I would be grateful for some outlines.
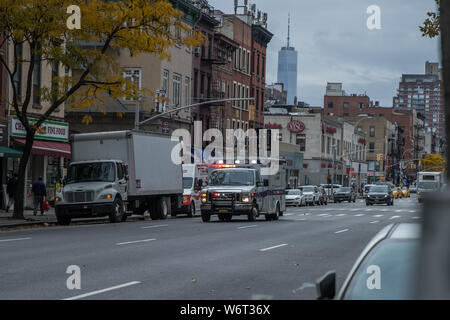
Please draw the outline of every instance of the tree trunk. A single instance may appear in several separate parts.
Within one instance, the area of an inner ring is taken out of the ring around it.
[[[450,1],[440,1],[440,9],[441,45],[441,51],[442,49],[441,57],[443,69],[443,76],[444,98],[444,108],[446,128],[446,138],[445,136],[446,144],[446,177],[449,182],[450,180],[450,149],[448,145],[448,140],[450,137],[450,69]]]
[[[31,152],[32,146],[34,141],[34,137],[35,131],[32,132],[27,130],[26,141],[20,161],[19,167],[18,178],[15,195],[14,196],[14,209],[13,218],[18,219],[24,219],[24,192],[26,180],[25,172],[26,174],[26,168]]]

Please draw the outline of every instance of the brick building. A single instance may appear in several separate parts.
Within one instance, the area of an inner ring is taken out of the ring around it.
[[[429,129],[439,137],[445,136],[445,125],[444,106],[443,91],[440,90],[441,85],[440,74],[438,63],[431,63],[427,61],[425,65],[425,74],[403,74],[399,84],[397,96],[393,97],[393,105],[395,109],[409,110],[414,109],[425,117],[425,128]]]

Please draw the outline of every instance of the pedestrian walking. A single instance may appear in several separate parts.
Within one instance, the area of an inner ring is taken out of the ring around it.
[[[37,181],[33,183],[32,187],[32,191],[34,198],[34,205],[33,214],[36,215],[37,213],[38,207],[41,212],[41,215],[44,215],[44,211],[42,207],[44,200],[46,200],[47,196],[46,187],[45,183],[43,181],[42,177],[39,177]]]
[[[14,197],[16,192],[17,182],[17,175],[15,174],[12,176],[11,176],[7,183],[7,187],[8,201],[6,208],[6,213],[8,213],[10,207],[11,208],[14,204]]]

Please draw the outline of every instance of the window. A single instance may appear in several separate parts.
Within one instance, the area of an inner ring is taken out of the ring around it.
[[[246,72],[249,73],[250,73],[250,67],[251,63],[250,58],[250,53],[251,52],[247,51],[247,61]]]
[[[372,126],[370,128],[370,137],[375,137],[375,128],[376,127]]]
[[[21,99],[22,89],[21,91],[22,83],[22,64],[23,56],[22,58],[23,53],[22,46],[20,43],[20,45],[16,45],[15,50],[16,48],[16,54],[18,58],[17,69],[17,71],[14,76],[14,87],[16,90],[16,95],[19,102]]]
[[[193,95],[194,99],[198,99],[198,71],[196,70],[194,70],[194,91]]]
[[[306,139],[303,137],[297,137],[296,140],[296,144],[299,145],[301,153],[302,152],[306,151],[305,150],[306,143]]]
[[[163,70],[163,81],[162,88],[165,92],[167,98],[169,86],[169,71],[167,70]]]
[[[190,103],[190,77],[186,77],[185,80],[185,105],[189,105]]]
[[[349,108],[349,102],[344,102],[343,105],[344,108],[347,109]]]
[[[33,103],[39,105],[41,100],[40,97],[41,77],[41,56],[39,53],[36,53],[33,58],[34,62],[33,86]],[[38,52],[42,49],[41,48],[39,44],[36,48],[36,51]]]
[[[124,178],[124,174],[122,166],[120,163],[116,163],[117,171],[117,178],[118,180],[122,180]]]
[[[372,153],[375,151],[375,144],[374,142],[370,142],[369,145],[369,152]]]
[[[260,52],[258,52],[257,55],[257,65],[256,69],[257,67],[256,73],[258,77],[260,73]]]
[[[200,77],[200,98],[203,98],[204,96],[204,89],[205,75],[202,73]]]
[[[364,103],[358,103],[358,106],[361,111],[364,107]]]
[[[321,152],[324,153],[325,153],[325,137],[326,136],[322,135],[321,140]]]
[[[179,105],[181,100],[181,79],[182,79],[181,75],[174,73],[173,78],[173,103],[177,105]]]
[[[264,80],[265,74],[265,55],[263,55],[262,58],[262,68],[261,75]]]
[[[56,102],[56,101],[58,97],[59,86],[58,85],[58,81],[55,80],[56,77],[58,77],[58,63],[56,62],[52,62],[51,64],[52,70],[51,75],[52,79],[51,83],[51,87],[52,103]]]
[[[128,81],[132,82],[135,87],[139,90],[141,89],[141,69],[137,68],[126,68],[123,74],[123,77]],[[131,91],[131,95],[127,97],[124,97],[124,101],[125,100],[131,101],[135,99],[135,94]]]
[[[333,102],[329,102],[328,104],[328,108],[331,109],[333,109]]]

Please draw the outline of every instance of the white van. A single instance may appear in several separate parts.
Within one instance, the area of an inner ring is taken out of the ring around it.
[[[178,214],[186,214],[190,217],[200,215],[201,210],[200,205],[201,189],[203,185],[207,180],[208,172],[208,164],[182,164],[183,178],[182,177],[183,184],[183,204],[180,209],[176,210],[172,210],[172,216],[176,216]]]

